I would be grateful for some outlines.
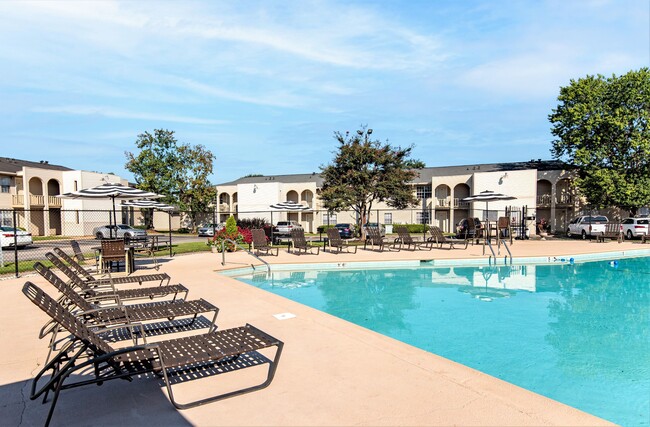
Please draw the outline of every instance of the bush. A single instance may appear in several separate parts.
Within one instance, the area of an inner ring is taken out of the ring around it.
[[[267,222],[265,218],[245,218],[237,221],[237,226],[243,229],[261,229],[267,226],[271,226]]]
[[[222,245],[225,241],[224,249],[229,252],[236,251],[237,246],[231,242],[236,242],[239,246],[245,243],[251,244],[252,240],[252,235],[249,229],[245,229],[237,226],[236,221],[232,215],[228,219],[224,228],[216,232],[212,238],[208,239],[207,244],[211,246],[216,247],[218,251],[221,251]]]
[[[190,233],[190,229],[188,228],[182,227],[184,228],[180,228],[176,231],[180,234],[186,234]]]
[[[395,224],[394,227],[397,226],[406,226],[409,232],[409,233],[416,234],[421,234],[428,230],[429,225],[425,224]]]
[[[333,225],[321,225],[317,227],[317,233],[325,233],[327,229],[331,228],[335,228],[335,226]]]

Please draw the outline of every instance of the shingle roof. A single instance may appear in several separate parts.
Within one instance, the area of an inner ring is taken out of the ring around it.
[[[49,164],[47,161],[35,162],[17,159],[2,157],[0,157],[0,172],[4,172],[15,173],[21,171],[23,167],[29,167],[36,168],[54,170],[67,171],[74,170],[67,167],[58,165]]]
[[[495,163],[491,164],[472,164],[455,166],[427,167],[420,170],[420,177],[415,179],[413,182],[420,183],[430,183],[433,177],[442,176],[450,176],[470,174],[480,172],[491,172],[521,170],[532,169],[543,170],[561,170],[572,169],[574,168],[570,165],[560,161],[550,160],[532,160],[524,162]],[[267,176],[253,176],[245,177],[226,183],[217,184],[217,186],[235,185],[249,183],[259,183],[273,181],[284,183],[302,183],[312,181],[316,182],[317,187],[322,185],[323,179],[320,174],[316,173],[310,174],[277,175]]]

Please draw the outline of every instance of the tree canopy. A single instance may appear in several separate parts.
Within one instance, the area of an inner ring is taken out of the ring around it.
[[[351,209],[358,213],[361,224],[365,224],[374,202],[384,202],[390,207],[401,209],[416,205],[418,201],[409,182],[418,176],[417,168],[424,168],[424,163],[409,158],[413,147],[401,148],[375,140],[369,140],[372,129],[363,128],[353,133],[334,132],[334,137],[340,144],[331,165],[321,166],[323,181],[320,197],[327,209],[333,211]]]
[[[620,76],[605,77],[601,75],[572,80],[569,85],[560,89],[559,104],[548,117],[552,125],[552,133],[557,139],[553,141],[552,153],[555,158],[566,161],[578,167],[577,186],[592,206],[601,207],[615,206],[635,214],[638,208],[650,204],[650,130],[648,126],[650,115],[650,69],[643,68]]]
[[[210,205],[216,197],[216,190],[209,180],[209,176],[213,170],[214,154],[201,145],[193,146],[186,144],[179,144],[174,136],[174,131],[155,129],[153,134],[146,132],[139,135],[135,145],[141,151],[136,155],[130,152],[125,153],[127,158],[126,169],[133,173],[137,184],[138,188],[164,195],[164,202],[178,206],[180,210],[188,211],[194,223],[199,213],[208,211]]]

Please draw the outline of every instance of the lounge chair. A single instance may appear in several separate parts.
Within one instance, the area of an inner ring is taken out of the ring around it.
[[[102,278],[97,278],[88,272],[72,258],[56,246],[53,250],[63,262],[59,261],[57,264],[55,260],[50,259],[55,265],[59,269],[67,276],[71,279],[76,275],[90,284],[105,285],[110,283],[115,284],[132,284],[137,283],[141,285],[146,282],[159,282],[160,285],[169,284],[171,277],[165,273],[160,273],[141,275],[117,276],[111,276],[109,280],[105,274]]]
[[[85,264],[86,261],[90,261],[84,255],[80,247],[79,243],[75,240],[71,240],[70,243],[72,249],[75,257],[79,265]],[[99,271],[98,258],[98,253],[99,252],[95,251],[95,255],[92,260],[94,263],[94,271],[97,272]]]
[[[116,284],[113,280],[92,282],[84,281],[81,277],[76,274],[51,252],[49,252],[44,255],[50,261],[71,280],[72,284],[79,288],[81,294],[87,299],[94,301],[114,300],[116,295],[121,300],[129,300],[160,297],[165,297],[173,294],[173,299],[176,299],[179,293],[185,293],[184,300],[189,292],[187,288],[180,284],[168,285],[131,289],[121,289],[113,292],[112,287]]]
[[[216,331],[208,333],[116,349],[56,301],[31,282],[26,282],[22,292],[34,303],[71,334],[70,342],[37,373],[32,383],[30,399],[35,400],[45,393],[45,399],[51,390],[54,394],[45,424],[49,426],[60,392],[64,390],[91,384],[100,385],[107,381],[115,379],[126,379],[130,381],[134,378],[154,374],[162,376],[171,402],[177,409],[185,409],[264,388],[270,384],[274,376],[283,347],[283,343],[251,325]],[[258,385],[224,393],[189,403],[178,403],[173,395],[171,377],[181,378],[177,381],[209,375],[208,367],[220,374],[269,363],[268,372],[264,381]],[[273,360],[264,357],[257,351],[276,346]],[[49,373],[49,378],[43,379]],[[202,369],[206,372],[203,376]]]
[[[331,253],[335,249],[337,253],[341,252],[345,249],[348,254],[353,247],[354,249],[353,253],[356,253],[358,247],[355,245],[350,245],[341,238],[338,228],[328,228],[327,231],[328,246]]]
[[[387,243],[385,237],[382,237],[379,228],[370,226],[371,227],[366,227],[366,238],[364,242],[364,251],[369,244],[374,247],[376,246],[379,252],[383,251],[383,250]],[[394,242],[392,246],[399,251],[401,247],[401,243],[398,247],[398,242]],[[388,247],[390,251],[390,246],[388,246]]]
[[[259,256],[262,251],[268,254],[273,255],[273,251],[275,250],[275,256],[279,255],[279,247],[272,247],[269,243],[266,234],[263,229],[252,229],[251,232],[254,249]]]
[[[291,239],[290,244],[288,248],[288,252],[291,253],[292,248],[298,256],[302,251],[313,254],[313,249],[316,249],[316,255],[319,255],[320,247],[309,244],[306,239],[302,228],[293,228],[290,233]]]
[[[395,226],[393,231],[397,232],[398,236],[395,240],[395,243],[399,243],[401,247],[406,247],[407,250],[424,249],[431,250],[433,247],[433,242],[429,241],[418,241],[414,239],[410,234],[409,229],[405,226]]]
[[[74,315],[90,326],[97,327],[104,327],[121,325],[129,329],[132,337],[136,339],[134,332],[134,326],[143,334],[141,322],[165,319],[172,321],[178,317],[192,316],[187,325],[193,324],[199,314],[214,312],[209,331],[216,330],[216,320],[219,308],[202,299],[190,301],[176,300],[133,305],[101,306],[92,304],[75,291],[70,285],[66,283],[39,261],[33,265],[35,270],[61,293],[63,297],[59,301]],[[49,343],[53,349],[58,329],[48,322],[41,330],[38,338],[42,338],[50,333],[54,333]]]
[[[459,239],[445,236],[439,227],[435,226],[430,226],[429,231],[430,235],[429,240],[434,243],[440,248],[445,244],[449,245],[449,249],[454,249],[456,244],[464,245],[463,249],[467,249],[469,243],[469,239]]]

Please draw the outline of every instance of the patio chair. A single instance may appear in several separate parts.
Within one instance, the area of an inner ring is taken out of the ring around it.
[[[126,379],[130,381],[134,378],[155,374],[163,379],[171,402],[177,409],[186,409],[268,387],[273,378],[282,352],[283,343],[249,324],[239,327],[141,345],[115,349],[99,335],[30,281],[23,286],[23,294],[71,334],[70,344],[64,347],[37,373],[32,382],[30,399],[34,400],[53,391],[53,397],[45,424],[49,425],[61,391],[91,384],[100,385],[107,381],[115,379]],[[186,403],[177,402],[172,391],[172,381],[179,382],[201,377],[216,373],[223,374],[254,366],[259,366],[269,363],[265,381],[259,384]],[[275,356],[272,360],[262,355],[257,351],[276,346]],[[43,379],[49,373],[49,378]]]
[[[101,239],[101,247],[100,264],[101,271],[106,271],[108,266],[108,269],[112,268],[112,263],[117,262],[117,271],[119,271],[119,263],[124,261],[126,271],[126,262],[125,245],[124,240],[120,239],[108,240],[110,239]]]
[[[155,253],[157,249],[157,241],[153,236],[149,236],[144,240],[138,240],[140,241],[132,240],[131,243],[133,250],[134,257],[147,258],[151,259],[154,265],[153,269],[159,270],[160,266],[157,260]]]
[[[47,259],[70,279],[73,285],[79,288],[81,294],[87,299],[94,301],[106,301],[115,300],[116,295],[121,300],[130,300],[161,297],[173,295],[172,301],[176,299],[179,293],[185,293],[184,299],[186,299],[189,291],[186,287],[180,284],[168,285],[161,285],[153,287],[143,287],[132,289],[126,289],[114,290],[115,283],[110,277],[108,281],[100,282],[90,282],[84,281],[51,252],[45,254]]]
[[[273,255],[273,251],[275,250],[275,256],[279,256],[279,248],[270,246],[266,233],[263,229],[252,229],[251,232],[254,249],[258,256],[263,251],[267,254]]]
[[[398,236],[395,240],[395,242],[400,244],[401,248],[402,247],[406,246],[406,249],[409,250],[421,249],[425,248],[430,251],[433,247],[433,242],[429,241],[418,241],[414,239],[410,234],[409,229],[405,226],[401,226],[397,225],[394,227],[394,231],[397,232]]]
[[[468,226],[466,232],[465,239],[473,244],[471,245],[478,244],[480,239],[482,235],[482,228],[476,224],[480,224],[480,222],[477,218],[468,218],[467,224]]]
[[[357,245],[351,245],[347,242],[342,239],[339,232],[337,228],[328,228],[327,231],[328,246],[331,253],[335,249],[336,253],[340,253],[345,249],[348,254],[353,247],[354,251],[351,253],[356,253],[358,248]]]
[[[120,325],[129,328],[132,337],[136,336],[132,327],[136,326],[145,340],[141,323],[143,322],[166,319],[171,322],[178,317],[192,316],[190,320],[185,326],[193,325],[199,314],[214,312],[209,328],[211,332],[216,329],[216,320],[219,309],[215,306],[203,299],[187,301],[181,300],[156,302],[152,303],[131,305],[103,306],[92,304],[75,291],[72,286],[66,283],[47,267],[37,261],[34,265],[35,270],[61,293],[63,297],[58,301],[74,315],[90,326],[99,327],[104,327]],[[49,322],[40,331],[39,338],[43,338],[50,333],[54,334],[49,342],[52,349],[55,345],[58,329]]]
[[[366,228],[366,238],[364,242],[364,250],[366,250],[369,243],[372,247],[376,246],[378,251],[382,252],[387,243],[385,237],[382,237],[379,228],[370,226]],[[401,248],[401,243],[395,241],[392,246],[399,251]],[[390,251],[390,246],[388,246],[388,247]]]
[[[105,285],[110,283],[115,284],[133,284],[137,283],[141,285],[146,282],[158,282],[161,284],[169,284],[171,277],[165,273],[160,273],[140,275],[118,276],[111,276],[109,280],[104,274],[102,278],[98,278],[88,272],[72,258],[56,246],[53,250],[63,262],[55,264],[63,273],[71,279],[74,275],[78,276],[90,284]],[[50,260],[54,263],[55,261]]]
[[[501,240],[505,240],[509,239],[511,244],[513,243],[513,239],[512,232],[510,224],[510,217],[499,217],[497,223],[497,241]]]
[[[440,248],[445,244],[449,245],[449,249],[454,249],[456,244],[464,244],[464,247],[461,249],[467,249],[469,243],[468,239],[459,239],[451,237],[445,236],[439,227],[435,226],[431,226],[429,229],[429,233],[430,235],[429,240],[434,243]]]
[[[312,249],[316,249],[315,255],[319,255],[320,247],[309,244],[306,239],[304,233],[304,229],[300,228],[293,228],[290,233],[291,239],[290,244],[288,248],[288,252],[291,253],[292,248],[298,256],[302,252],[314,254]]]

